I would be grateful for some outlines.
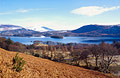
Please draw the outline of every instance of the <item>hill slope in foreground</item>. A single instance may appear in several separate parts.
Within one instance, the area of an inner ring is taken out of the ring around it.
[[[12,59],[16,54],[16,52],[10,52],[0,48],[0,78],[113,78],[99,72],[94,71],[85,69],[78,67],[65,64],[59,63],[54,62],[49,60],[35,57],[30,55],[26,55],[21,53],[19,53],[19,56],[25,58],[23,59],[27,62],[24,67],[24,68],[20,73],[13,70],[12,67]]]

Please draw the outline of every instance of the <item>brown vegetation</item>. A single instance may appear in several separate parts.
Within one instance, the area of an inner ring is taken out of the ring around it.
[[[111,77],[106,75],[99,72],[94,71],[85,69],[83,68],[78,67],[65,64],[61,63],[57,63],[49,60],[35,57],[30,55],[26,55],[22,53],[19,53],[19,56],[25,58],[23,59],[27,62],[26,63],[23,70],[20,72],[16,72],[16,71],[12,69],[12,58],[15,57],[16,53],[17,52],[10,52],[3,49],[0,49],[0,77],[3,78],[113,78]]]

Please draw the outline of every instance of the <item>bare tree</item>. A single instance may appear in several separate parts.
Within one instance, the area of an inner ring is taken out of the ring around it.
[[[81,53],[81,52],[71,52],[70,56],[71,55],[73,59],[73,63],[74,61],[76,66],[77,64],[79,66],[80,59]]]
[[[98,66],[98,60],[101,54],[101,50],[99,46],[100,45],[94,45],[89,48],[89,49],[91,53],[95,58],[95,64],[97,68]]]
[[[114,57],[113,59],[114,55],[116,55],[118,53],[117,49],[111,45],[109,44],[103,44],[105,45],[100,45],[101,51],[102,49],[101,56],[100,69],[100,71],[107,73],[110,72],[110,65],[114,63],[115,61]]]
[[[91,65],[89,61],[88,62],[90,52],[88,50],[84,50],[80,55],[80,60],[84,60],[85,64],[86,62],[86,67],[90,67],[88,66]]]

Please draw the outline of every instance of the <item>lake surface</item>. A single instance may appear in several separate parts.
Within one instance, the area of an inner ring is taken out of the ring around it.
[[[105,41],[107,43],[113,43],[114,40],[119,41],[120,41],[120,37],[65,37],[62,39],[58,39],[47,37],[42,37],[44,38],[38,37],[10,37],[11,39],[12,40],[16,42],[18,42],[28,45],[29,44],[33,44],[33,41],[37,40],[42,41],[51,41],[55,42],[68,43],[72,43],[70,42],[75,43],[79,43],[92,44],[98,44],[102,42],[103,41]],[[7,36],[6,38],[8,38]]]

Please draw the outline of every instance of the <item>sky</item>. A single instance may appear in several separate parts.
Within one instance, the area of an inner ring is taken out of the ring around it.
[[[7,24],[18,25],[27,28],[41,28],[39,27],[44,26],[57,30],[71,30],[76,29],[84,25],[93,24],[109,25],[120,24],[120,0],[0,0],[0,24]]]

